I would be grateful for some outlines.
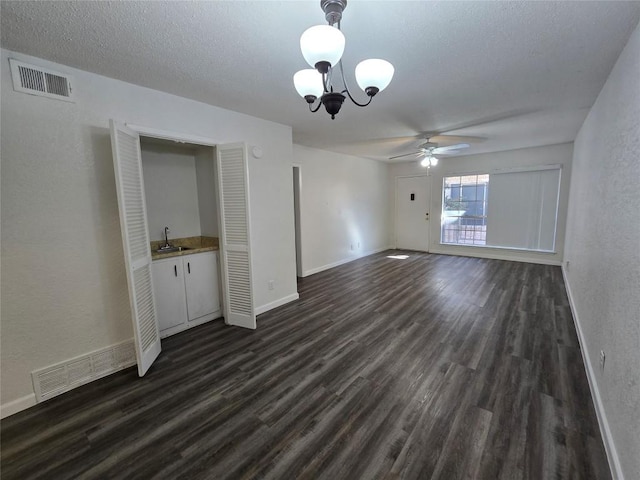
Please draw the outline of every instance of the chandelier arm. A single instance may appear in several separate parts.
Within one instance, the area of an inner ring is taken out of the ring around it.
[[[366,103],[362,104],[355,100],[351,94],[348,88],[345,78],[342,64],[342,60],[340,60],[339,63],[340,71],[343,84],[345,88],[341,93],[346,93],[353,103],[360,107],[364,107],[368,106],[371,102],[373,98],[372,96],[369,97],[369,101]]]
[[[322,99],[319,99],[318,105],[314,108],[312,108],[312,103],[308,104],[309,106],[309,110],[313,113],[317,112],[320,108],[322,105]]]
[[[324,92],[326,93],[330,92],[332,88],[331,83],[332,79],[332,75],[331,74],[333,69],[331,68],[328,70],[330,71],[325,74],[323,72],[322,76]]]
[[[362,104],[356,101],[351,95],[348,89],[344,89],[342,93],[346,93],[353,103],[360,107],[364,107],[368,106],[371,102],[373,98],[374,97],[369,97],[369,101],[366,103]]]

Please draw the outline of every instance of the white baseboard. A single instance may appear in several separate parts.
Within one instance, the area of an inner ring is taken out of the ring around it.
[[[22,397],[0,405],[0,418],[5,418],[36,405],[39,401],[43,401],[85,384],[129,367],[135,364],[135,353],[133,353],[133,340],[127,340],[65,361],[36,371],[32,372],[32,380],[34,384],[34,392]],[[46,375],[51,371],[61,376],[60,387],[48,394],[41,392],[37,381],[39,375]],[[85,376],[71,378],[68,368],[71,365],[78,366],[82,364],[86,362],[87,367]],[[64,385],[61,379],[65,380]]]
[[[33,393],[17,399],[7,403],[0,406],[0,418],[5,418],[12,415],[24,410],[33,406],[37,403],[35,394]]]
[[[261,314],[278,307],[299,299],[299,294],[297,293],[292,294],[269,303],[256,308],[254,313],[257,315]]]
[[[355,256],[344,259],[328,264],[318,267],[303,271],[302,273],[302,277],[306,277],[322,271],[326,270],[348,263],[367,256],[387,250],[392,249],[392,246],[386,246],[381,248],[361,253]]]
[[[512,261],[539,264],[557,266],[562,266],[562,260],[544,258],[535,256],[533,257],[526,257],[526,256],[510,254],[505,251],[505,253],[490,251],[463,250],[461,249],[450,250],[446,249],[441,249],[437,248],[430,248],[429,253],[445,255],[462,256],[478,258],[482,258]]]
[[[595,371],[591,363],[586,341],[584,337],[571,289],[567,276],[564,264],[562,270],[565,286],[582,354],[583,361],[585,365],[588,381],[601,433],[613,480],[624,480],[624,476],[617,451],[606,415],[596,379]]]

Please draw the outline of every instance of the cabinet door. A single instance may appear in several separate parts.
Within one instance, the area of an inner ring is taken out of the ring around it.
[[[205,252],[205,253],[183,256],[183,265],[185,278],[187,302],[188,319],[193,320],[219,310],[218,276],[217,271],[217,259],[216,252]]]
[[[153,261],[152,266],[153,284],[157,315],[160,331],[173,327],[186,323],[187,317],[183,264],[181,256],[168,259]]]

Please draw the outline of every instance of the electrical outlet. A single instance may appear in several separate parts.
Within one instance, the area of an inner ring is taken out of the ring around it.
[[[360,242],[357,243],[357,248],[360,249]]]
[[[601,350],[600,353],[600,368],[603,369],[604,369],[605,363],[605,354],[604,350]]]
[[[570,263],[570,262],[568,259],[565,263],[565,270],[568,271],[569,271]]]
[[[274,290],[275,282],[274,280],[269,280],[268,283],[268,289],[270,290]]]
[[[350,246],[350,248],[353,252],[354,249],[353,242]]]

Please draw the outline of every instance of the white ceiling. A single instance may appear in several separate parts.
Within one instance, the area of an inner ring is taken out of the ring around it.
[[[299,49],[299,36],[308,26],[325,23],[319,0],[277,1],[142,2],[32,1],[1,1],[1,47],[292,126],[295,143],[378,159],[413,151],[419,142],[411,137],[421,132],[444,131],[487,138],[463,153],[479,153],[572,141],[640,17],[640,2],[511,2],[349,1],[341,25],[347,41],[343,60],[347,78],[361,102],[366,97],[356,86],[352,71],[358,61],[372,57],[385,58],[394,64],[396,71],[392,84],[364,110],[346,102],[334,121],[324,111],[312,114],[293,88],[292,75],[306,65]]]

